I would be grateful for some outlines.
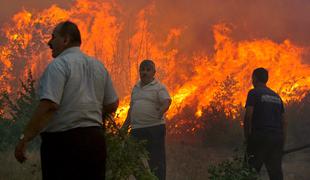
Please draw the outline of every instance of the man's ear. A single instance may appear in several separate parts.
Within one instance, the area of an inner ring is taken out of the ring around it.
[[[64,43],[67,47],[69,45],[71,41],[70,36],[66,35],[64,38]]]

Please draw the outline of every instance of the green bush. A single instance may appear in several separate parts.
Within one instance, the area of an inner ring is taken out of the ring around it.
[[[1,131],[0,138],[0,150],[6,150],[11,148],[16,144],[18,139],[31,115],[38,103],[36,96],[35,87],[35,81],[32,76],[31,72],[29,70],[28,77],[25,81],[21,81],[21,89],[15,92],[10,94],[7,92],[1,92],[0,102],[0,106],[3,111],[0,115],[0,127]],[[39,138],[36,138],[32,144],[31,148],[38,146],[39,142]]]
[[[175,136],[183,141],[188,140],[200,141],[208,145],[212,145],[230,147],[237,147],[242,144],[243,140],[243,132],[241,124],[241,120],[243,108],[241,104],[236,104],[236,93],[238,93],[240,88],[238,83],[232,76],[228,76],[225,80],[217,85],[216,91],[213,95],[211,100],[207,106],[201,108],[201,115],[198,119],[193,112],[197,111],[196,110],[197,104],[193,103],[182,108],[182,110],[171,119],[167,123],[168,128],[168,132],[170,136]],[[198,98],[195,102],[199,102]]]
[[[243,106],[240,104],[234,104],[235,100],[234,94],[238,91],[239,87],[237,81],[230,77],[227,77],[225,81],[220,84],[218,90],[214,94],[209,106],[204,109],[202,115],[199,120],[204,123],[204,136],[203,140],[209,145],[232,146],[238,146],[242,144],[243,138],[243,132],[241,124]]]
[[[107,114],[105,123],[106,130],[107,152],[108,156],[107,163],[107,179],[115,180],[116,179],[127,179],[130,175],[134,175],[137,179],[150,180],[155,180],[157,179],[147,167],[143,162],[143,159],[146,160],[148,159],[148,153],[144,147],[145,142],[139,142],[134,139],[128,134],[127,130],[121,129],[117,126],[114,120]]]
[[[310,124],[309,118],[310,116],[310,91],[300,102],[298,101],[292,101],[287,103],[285,111],[286,110],[285,114],[288,121],[288,137],[287,142],[291,148],[292,147],[301,146],[306,144],[310,144],[309,135],[310,137],[310,130],[309,132]]]
[[[260,179],[256,171],[255,170],[250,168],[245,160],[243,156],[245,154],[241,153],[239,154],[237,151],[237,155],[234,158],[230,160],[226,160],[216,165],[211,165],[208,170],[210,180],[256,180]]]

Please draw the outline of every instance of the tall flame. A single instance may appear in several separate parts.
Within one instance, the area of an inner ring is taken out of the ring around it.
[[[172,105],[167,115],[168,119],[174,118],[177,114],[183,111],[185,107],[190,106],[196,111],[192,112],[198,119],[202,114],[203,109],[209,105],[215,94],[220,92],[224,84],[234,83],[230,102],[224,102],[226,108],[232,110],[237,105],[244,103],[247,92],[251,87],[251,72],[258,67],[266,67],[270,73],[269,86],[279,93],[285,101],[300,100],[310,91],[310,65],[302,63],[302,55],[307,51],[307,47],[298,47],[289,40],[278,43],[268,39],[263,39],[236,41],[231,37],[231,29],[225,24],[221,23],[213,25],[214,45],[213,53],[198,48],[196,53],[189,53],[182,47],[181,40],[187,38],[183,33],[185,26],[171,26],[167,31],[152,27],[160,26],[160,24],[153,24],[151,17],[156,14],[157,8],[155,3],[151,3],[133,15],[125,11],[123,7],[114,1],[84,0],[77,0],[70,9],[62,9],[54,5],[40,12],[31,12],[23,10],[15,15],[2,29],[4,41],[0,46],[0,88],[11,91],[16,86],[16,79],[25,77],[27,70],[31,69],[35,77],[39,77],[43,70],[50,61],[50,53],[46,44],[55,25],[60,21],[69,19],[77,23],[80,28],[82,36],[82,49],[87,53],[101,60],[109,70],[122,100],[119,112],[119,122],[123,121],[129,106],[129,96],[131,89],[138,79],[138,65],[144,59],[153,59],[157,67],[157,77],[169,88],[173,101]]]

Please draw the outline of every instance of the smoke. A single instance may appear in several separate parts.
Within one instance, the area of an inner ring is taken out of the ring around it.
[[[238,0],[227,0],[223,1],[213,0],[187,1],[189,0],[174,0],[170,1],[160,0],[155,2],[158,11],[154,23],[158,28],[162,28],[166,26],[185,26],[187,34],[190,38],[192,44],[202,48],[212,43],[211,27],[216,23],[222,22],[231,24],[234,27],[232,36],[237,40],[243,40],[267,38],[277,42],[282,42],[286,39],[289,39],[295,43],[302,46],[310,46],[310,37],[308,33],[310,32],[310,20],[309,16],[310,8],[310,1],[304,0],[262,0],[258,1]]]
[[[119,2],[123,5],[128,23],[138,11],[153,3],[155,7],[155,11],[150,18],[150,31],[154,31],[160,40],[162,34],[166,34],[169,29],[175,27],[182,28],[182,37],[179,42],[179,49],[186,54],[190,54],[199,51],[207,52],[212,55],[214,42],[212,27],[214,24],[223,23],[230,25],[232,38],[237,41],[263,39],[269,39],[275,42],[280,43],[288,39],[294,44],[303,47],[310,47],[310,20],[309,16],[310,8],[310,1],[306,0],[262,0],[258,1],[238,0],[226,0],[222,1],[214,0],[199,0],[195,1],[181,0],[172,0],[168,1],[164,0],[138,0],[132,1],[120,0]],[[303,61],[310,63],[309,48],[305,53]]]

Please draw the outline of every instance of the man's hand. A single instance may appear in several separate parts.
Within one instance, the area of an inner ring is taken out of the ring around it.
[[[285,114],[284,112],[281,116],[283,126],[284,138],[283,140],[285,141],[283,142],[285,147],[286,144],[287,138],[287,130],[288,124],[287,119]]]
[[[27,159],[25,155],[27,144],[29,142],[41,132],[44,127],[46,127],[50,120],[53,114],[57,111],[58,107],[58,105],[50,100],[47,100],[43,99],[45,100],[40,100],[39,104],[33,114],[24,131],[24,137],[22,137],[16,146],[15,151],[15,156],[17,160],[21,163],[22,163]]]
[[[252,127],[252,119],[254,108],[253,106],[250,106],[246,107],[246,109],[244,119],[244,136],[246,141],[247,141],[251,133]]]
[[[127,113],[127,116],[121,128],[122,131],[124,131],[128,132],[129,127],[131,123],[131,109],[132,105],[130,102],[130,107]]]
[[[114,102],[109,104],[103,105],[103,110],[102,108],[103,115],[107,113],[107,114],[111,114],[115,113],[119,105],[119,101],[118,99]]]
[[[129,132],[128,131],[130,124],[130,119],[127,117],[125,121],[121,127],[120,130],[125,132]]]
[[[24,140],[20,140],[16,146],[15,151],[15,158],[16,158],[18,162],[22,163],[27,160],[25,153],[26,151],[27,146],[27,142]]]
[[[171,104],[171,99],[165,99],[161,104],[161,106],[156,109],[159,113],[161,119],[164,115],[164,112],[165,114],[168,110]]]

